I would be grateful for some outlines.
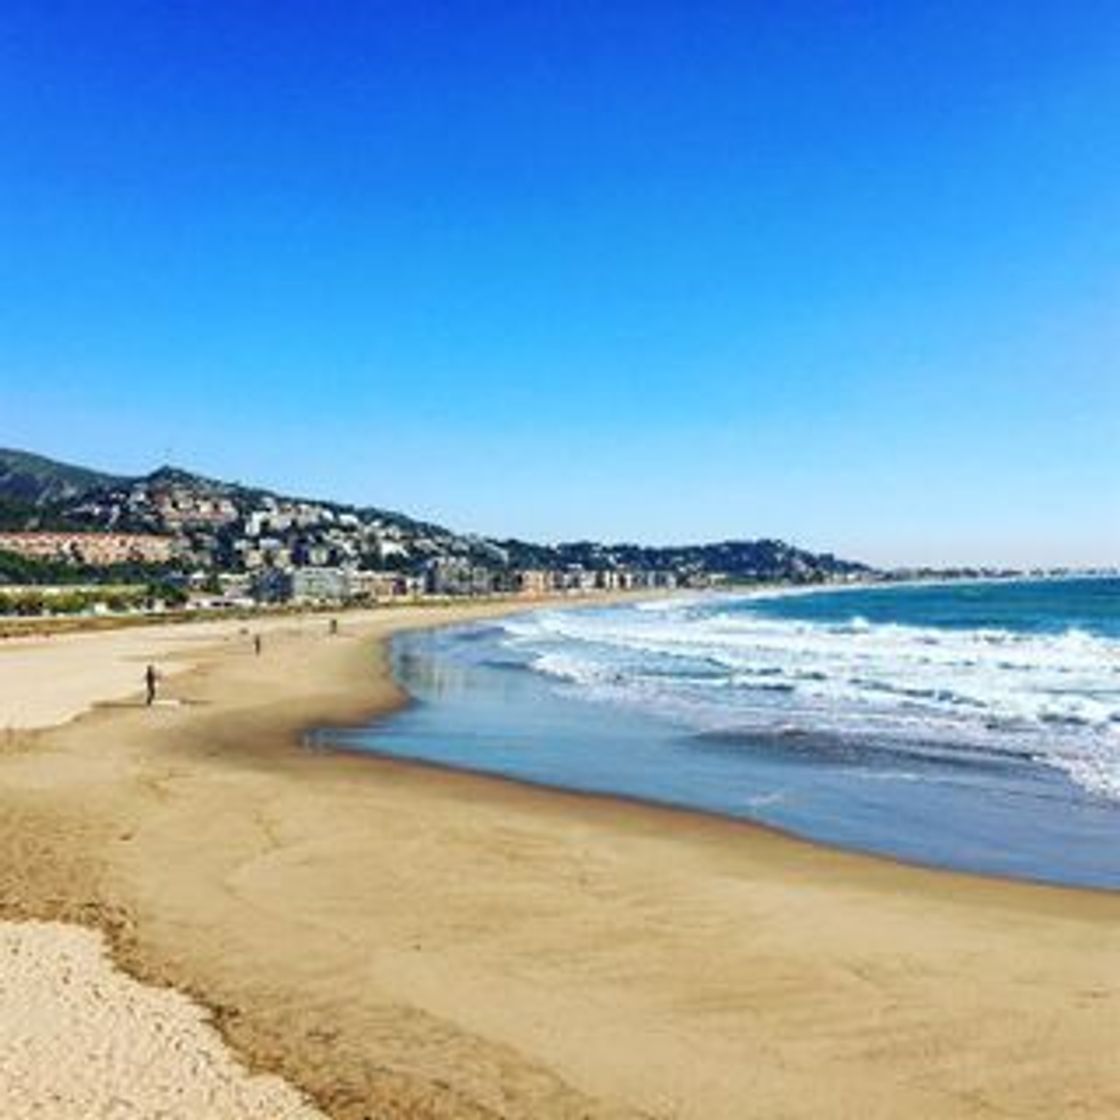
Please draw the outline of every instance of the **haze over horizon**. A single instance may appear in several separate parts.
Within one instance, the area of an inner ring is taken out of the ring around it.
[[[325,4],[308,11],[245,3],[188,9],[15,3],[5,9],[0,61],[0,443],[103,470],[143,474],[166,460],[210,476],[403,512],[485,535],[662,543],[767,536],[877,564],[1107,565],[1120,563],[1120,195],[1119,8],[1088,2],[1023,18],[1018,4],[939,5],[936,11],[840,12],[827,5],[597,5],[420,12],[402,5]]]

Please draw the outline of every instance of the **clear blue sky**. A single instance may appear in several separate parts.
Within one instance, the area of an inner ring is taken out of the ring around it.
[[[7,0],[0,15],[0,442],[116,470],[141,472],[167,459],[214,475],[406,510],[463,528],[549,540],[583,536],[662,542],[770,534],[878,562],[1120,562],[1120,6],[1115,3],[500,3],[104,3]]]

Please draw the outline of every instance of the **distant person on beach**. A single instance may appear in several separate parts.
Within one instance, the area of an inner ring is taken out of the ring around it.
[[[254,649],[256,655],[260,655],[262,647],[262,640],[260,635],[256,634],[254,637]]]
[[[148,664],[145,674],[146,696],[146,705],[151,706],[155,699],[156,693],[158,675],[154,665]]]
[[[338,623],[337,619],[331,618],[329,624],[329,633],[332,635],[336,635],[338,632]]]

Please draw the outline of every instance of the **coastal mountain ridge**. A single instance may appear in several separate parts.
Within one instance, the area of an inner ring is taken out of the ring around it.
[[[184,489],[201,495],[226,497],[244,503],[270,498],[290,502],[310,502],[334,510],[368,514],[402,524],[437,529],[442,527],[409,517],[399,512],[371,507],[356,507],[345,503],[287,495],[261,487],[220,480],[170,464],[164,464],[143,475],[118,475],[49,458],[40,454],[17,449],[0,448],[0,526],[11,530],[49,527],[39,522],[50,521],[53,528],[83,530],[94,528],[82,517],[72,516],[74,504],[91,496],[137,486]]]
[[[122,476],[62,462],[22,450],[0,449],[0,529],[9,531],[62,530],[155,533],[175,536],[177,564],[183,568],[238,571],[262,564],[327,565],[340,564],[417,573],[439,564],[447,568],[492,570],[579,569],[590,572],[628,569],[672,575],[680,582],[703,585],[714,579],[818,582],[870,573],[869,566],[825,553],[814,553],[774,539],[736,540],[673,547],[586,541],[545,544],[464,534],[393,511],[318,499],[296,498],[258,487],[213,479],[167,464],[145,475]]]
[[[41,507],[75,498],[95,488],[115,486],[124,482],[126,478],[88,468],[58,461],[30,452],[12,449],[0,449],[0,499],[32,507]]]

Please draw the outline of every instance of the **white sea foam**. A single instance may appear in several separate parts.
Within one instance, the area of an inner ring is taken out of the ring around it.
[[[714,600],[667,601],[654,609],[539,613],[506,622],[507,641],[529,653],[532,667],[591,697],[651,709],[699,730],[772,731],[785,728],[887,738],[897,745],[933,741],[983,752],[1025,754],[1063,771],[1076,784],[1098,795],[1120,800],[1120,641],[1072,629],[1057,634],[1021,633],[997,629],[962,629],[874,623],[856,615],[840,624],[792,620],[751,613]]]

